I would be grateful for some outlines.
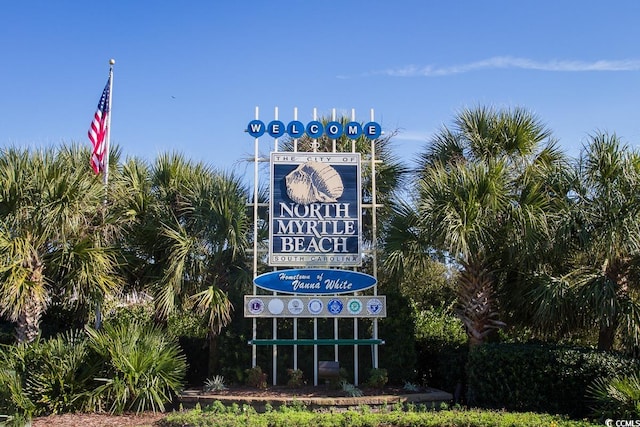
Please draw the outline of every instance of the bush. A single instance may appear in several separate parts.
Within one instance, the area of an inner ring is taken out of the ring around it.
[[[403,296],[395,285],[385,284],[380,290],[386,294],[387,312],[391,315],[379,320],[379,336],[385,340],[385,345],[379,347],[379,363],[387,369],[389,381],[395,384],[401,384],[406,380],[413,380],[416,374],[416,353],[414,333],[414,320],[412,310],[406,308],[411,305],[409,299]]]
[[[181,387],[186,365],[176,343],[167,339],[159,328],[135,322],[128,325],[105,325],[103,330],[97,331],[87,328],[90,340],[80,331],[71,331],[46,340],[37,340],[31,343],[0,347],[0,414],[17,415],[22,419],[29,419],[33,416],[82,410],[92,411],[107,407],[113,412],[153,410],[164,410],[164,406]],[[96,387],[96,376],[101,377],[101,385]]]
[[[287,373],[289,377],[287,384],[287,386],[293,388],[297,388],[302,386],[306,384],[306,382],[304,379],[304,374],[302,370],[298,369],[287,369]]]
[[[246,379],[245,381],[246,385],[257,388],[261,389],[265,389],[267,386],[267,374],[263,372],[259,365],[252,368],[245,370],[246,375]]]
[[[465,383],[465,366],[467,361],[468,351],[467,337],[461,322],[452,312],[452,307],[441,306],[425,310],[416,311],[416,351],[418,360],[417,367],[417,379],[424,385],[454,393],[457,389],[461,389]]]
[[[88,391],[92,386],[94,377],[98,366],[95,359],[91,357],[86,338],[81,331],[69,331],[48,340],[37,340],[29,344],[21,344],[14,346],[4,346],[0,352],[0,413],[18,415],[27,420],[34,415],[59,414],[83,409],[88,401]]]
[[[153,324],[154,320],[155,308],[152,301],[142,296],[134,298],[133,302],[128,302],[115,299],[111,299],[105,302],[103,309],[103,324],[114,326],[125,326],[132,323],[141,324]]]
[[[36,406],[27,395],[24,390],[24,379],[25,365],[30,359],[30,348],[22,344],[18,346],[3,346],[0,350],[0,414],[9,416],[9,422],[13,423],[17,420],[29,421],[36,412]]]
[[[159,328],[142,322],[134,322],[126,326],[105,324],[102,330],[87,328],[91,346],[102,359],[105,367],[100,380],[103,384],[99,386],[92,392],[93,404],[100,409],[106,408],[113,413],[121,413],[125,411],[164,411],[166,403],[171,402],[174,396],[182,387],[186,369],[185,358],[176,341],[171,339]]]
[[[225,385],[225,381],[223,376],[217,375],[210,379],[206,379],[203,388],[203,392],[207,393],[210,392],[222,391],[227,389],[227,386]]]
[[[367,381],[366,386],[377,389],[381,389],[387,384],[388,380],[387,370],[380,368],[374,368],[370,370],[370,375]]]
[[[99,363],[94,354],[90,352],[87,339],[82,331],[74,330],[54,337],[33,346],[34,359],[24,374],[25,378],[25,391],[32,401],[37,405],[39,413],[52,414],[58,414],[77,411],[83,409],[88,400],[88,391],[93,387],[95,376],[99,368]]]
[[[616,375],[629,375],[638,370],[638,362],[620,355],[587,349],[559,347],[547,345],[497,344],[486,344],[473,349],[470,353],[467,367],[469,403],[482,407],[566,414],[575,417],[585,417],[589,412],[586,390],[597,378],[609,378]]]
[[[572,421],[560,416],[531,413],[514,413],[471,410],[465,411],[405,411],[401,408],[376,412],[362,408],[358,410],[312,412],[302,407],[290,407],[283,405],[278,409],[260,413],[236,406],[225,408],[217,402],[211,408],[197,409],[184,412],[175,412],[169,415],[162,421],[162,425],[167,427],[192,426],[287,426],[291,427],[316,426],[331,427],[354,426],[404,426],[449,427],[459,426],[474,427],[510,427],[514,426],[527,427],[551,426],[558,427],[587,427],[598,426],[602,424],[592,424],[586,421]]]
[[[209,330],[207,324],[207,317],[192,311],[175,311],[168,316],[167,324],[168,333],[175,337],[182,337],[200,339],[205,339]]]

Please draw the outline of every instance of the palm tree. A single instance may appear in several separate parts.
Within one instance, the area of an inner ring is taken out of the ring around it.
[[[144,267],[130,270],[128,276],[142,287],[152,290],[158,318],[165,319],[175,311],[194,310],[207,317],[211,335],[215,336],[230,320],[231,307],[226,290],[248,282],[244,262],[244,258],[250,221],[246,214],[247,191],[238,178],[231,174],[219,173],[203,164],[189,161],[179,154],[165,154],[160,156],[150,168],[133,159],[123,166],[123,179],[133,191],[129,192],[130,210],[137,221],[131,229],[133,237],[127,248],[128,258],[137,262]]]
[[[592,135],[578,163],[578,174],[582,186],[578,188],[573,219],[577,232],[577,251],[573,253],[572,265],[574,269],[567,279],[578,298],[579,312],[583,313],[584,326],[596,325],[598,332],[598,349],[611,350],[616,337],[620,332],[626,346],[637,349],[640,343],[640,153],[629,148],[614,134],[598,133]]]
[[[471,346],[482,344],[493,330],[504,326],[497,298],[499,291],[510,271],[551,236],[553,214],[563,196],[549,177],[563,169],[564,158],[555,147],[551,134],[537,118],[523,109],[501,110],[482,107],[461,112],[455,119],[453,129],[443,128],[433,139],[421,157],[416,174],[418,178],[413,200],[396,202],[396,215],[388,234],[386,266],[399,273],[421,263],[436,252],[446,254],[461,270],[458,276],[458,314],[465,325]]]
[[[117,263],[115,254],[106,243],[104,237],[104,187],[100,179],[92,174],[88,165],[89,151],[73,145],[56,151],[52,149],[37,151],[9,148],[0,151],[0,276],[0,313],[17,323],[16,331],[18,342],[30,342],[38,335],[41,317],[53,299],[62,295],[77,304],[93,303],[119,287],[119,281],[115,273]]]

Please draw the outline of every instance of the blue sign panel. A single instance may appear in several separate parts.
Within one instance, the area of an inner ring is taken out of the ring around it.
[[[269,265],[275,266],[328,267],[345,267],[360,266],[362,262],[361,251],[361,222],[360,153],[331,153],[273,152],[271,156],[271,187]]]
[[[338,294],[358,292],[373,287],[377,282],[376,278],[370,275],[348,270],[326,269],[290,269],[266,273],[256,277],[254,281],[255,285],[267,290],[283,293],[312,294]],[[334,314],[340,313],[343,309],[341,300],[330,300],[326,307]]]

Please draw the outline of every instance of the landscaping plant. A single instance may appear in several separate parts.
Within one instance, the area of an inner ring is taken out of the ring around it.
[[[135,322],[128,325],[105,325],[101,331],[87,328],[91,346],[102,358],[105,368],[101,373],[102,377],[98,379],[101,383],[92,393],[92,402],[96,409],[108,410],[113,413],[121,413],[127,411],[165,411],[165,406],[182,389],[186,368],[185,358],[175,340],[170,339],[159,327]]]
[[[30,344],[23,343],[13,346],[2,346],[0,353],[0,413],[14,416],[14,420],[27,420],[36,415],[59,414],[83,409],[88,399],[88,391],[92,388],[94,375],[97,371],[97,365],[91,357],[86,338],[81,331],[70,331],[47,340],[37,339]]]
[[[595,381],[593,385],[588,388],[587,393],[589,397],[593,402],[592,406],[594,415],[601,418],[640,419],[640,377],[637,373],[629,376],[617,377],[609,379],[600,378]]]
[[[291,388],[297,388],[302,386],[306,384],[303,371],[299,369],[288,369],[287,372],[289,379],[286,385]]]
[[[208,392],[226,390],[227,388],[224,382],[224,377],[220,375],[217,375],[212,378],[205,381],[203,388],[203,392]]]
[[[270,405],[266,413],[258,413],[250,407],[235,405],[225,407],[218,402],[209,407],[197,407],[193,410],[169,414],[162,422],[163,427],[196,426],[200,427],[215,426],[273,426],[304,427],[321,426],[325,427],[366,426],[375,427],[392,426],[451,427],[461,426],[472,427],[539,427],[543,426],[562,427],[588,427],[601,426],[602,423],[593,423],[583,420],[572,420],[556,415],[530,413],[510,413],[502,411],[455,410],[430,410],[424,407],[419,410],[405,410],[402,405],[389,409],[374,411],[367,407],[361,407],[357,410],[313,412],[300,405],[282,406],[275,410]]]
[[[257,388],[261,389],[265,389],[267,386],[267,374],[262,372],[264,371],[258,366],[253,367],[253,368],[245,370],[246,375],[246,379],[245,381],[246,385]]]
[[[383,368],[371,368],[369,379],[367,381],[366,386],[377,389],[382,389],[386,385],[388,381],[388,377],[387,370]]]

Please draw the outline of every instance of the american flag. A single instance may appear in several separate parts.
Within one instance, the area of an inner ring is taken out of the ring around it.
[[[106,139],[108,124],[108,118],[110,111],[109,98],[110,84],[111,76],[110,76],[104,89],[88,133],[89,138],[93,146],[93,150],[91,158],[91,167],[97,175],[106,167],[103,163],[106,151],[108,150],[108,142]]]

